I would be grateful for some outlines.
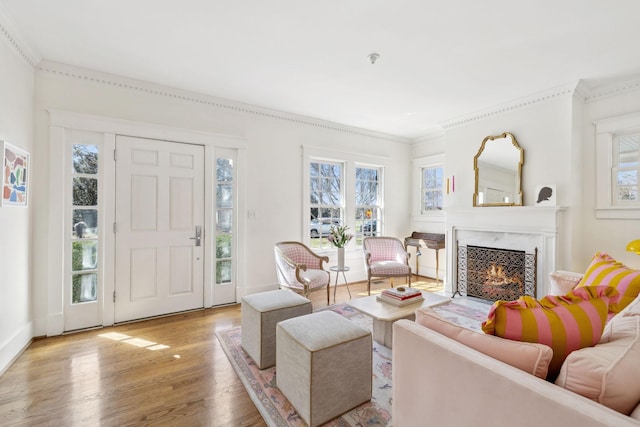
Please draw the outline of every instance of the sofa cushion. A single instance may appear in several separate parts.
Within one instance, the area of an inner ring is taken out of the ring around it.
[[[546,378],[550,361],[553,355],[551,348],[543,344],[518,342],[476,332],[447,321],[430,308],[424,308],[416,311],[416,319],[417,323],[489,356],[541,378]]]
[[[577,287],[592,286],[611,286],[616,288],[620,294],[616,297],[613,297],[610,302],[609,309],[611,313],[618,313],[636,298],[640,292],[640,270],[635,270],[627,267],[604,252],[598,252],[593,256],[592,260],[583,277]]]
[[[551,286],[548,295],[563,295],[569,292],[575,288],[580,282],[584,275],[581,273],[572,272],[568,271],[559,270],[550,273],[550,282]]]
[[[640,421],[640,403],[632,412],[629,416],[633,419],[636,420]]]
[[[618,293],[614,288],[594,287],[577,288],[563,296],[547,296],[539,301],[529,296],[524,296],[515,301],[496,301],[490,309],[487,320],[481,326],[485,333],[513,340],[546,344],[552,348],[553,356],[549,369],[548,378],[555,378],[568,354],[575,350],[597,344],[600,340],[607,319],[609,298]]]
[[[640,402],[640,335],[640,317],[635,315],[616,316],[610,323],[600,343],[594,347],[581,349],[572,353],[568,356],[561,369],[556,384],[625,414],[630,414]]]

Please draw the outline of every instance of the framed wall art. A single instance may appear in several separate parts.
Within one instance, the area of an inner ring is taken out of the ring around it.
[[[543,185],[536,188],[536,206],[556,206],[556,185]]]
[[[0,141],[2,164],[2,197],[1,202],[2,206],[13,206],[26,207],[28,204],[28,189],[29,185],[28,174],[30,167],[29,153],[4,141]]]

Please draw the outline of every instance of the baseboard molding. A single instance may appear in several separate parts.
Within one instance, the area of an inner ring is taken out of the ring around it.
[[[0,346],[0,376],[2,376],[5,372],[31,343],[33,339],[33,322],[29,322],[21,328],[11,337]]]
[[[241,301],[242,297],[252,294],[262,292],[270,291],[274,290],[279,289],[279,285],[276,283],[272,284],[268,284],[247,288],[242,288],[238,287],[236,291],[236,297],[239,304]]]
[[[436,280],[436,271],[433,267],[425,265],[419,265],[419,276],[431,279]],[[447,272],[439,269],[438,279],[441,283]],[[411,265],[413,274],[415,274],[415,264]]]
[[[46,336],[53,336],[60,335],[64,333],[64,315],[62,311],[57,313],[49,314],[47,324],[47,331]]]

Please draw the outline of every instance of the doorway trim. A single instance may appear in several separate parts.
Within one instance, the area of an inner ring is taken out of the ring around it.
[[[246,157],[247,141],[242,137],[148,123],[53,109],[49,109],[49,203],[47,277],[48,300],[47,317],[47,336],[59,335],[64,332],[64,305],[63,288],[65,281],[65,253],[59,249],[64,247],[64,240],[66,196],[52,197],[61,194],[59,190],[64,184],[64,170],[58,166],[65,163],[67,150],[59,149],[67,144],[68,130],[80,130],[103,134],[104,148],[105,153],[112,152],[115,147],[115,135],[122,135],[203,145],[205,149],[205,221],[210,227],[213,223],[215,192],[213,181],[215,170],[213,161],[216,148],[227,148],[238,149],[238,177],[244,176],[244,168]],[[106,296],[112,295],[114,290],[114,235],[110,232],[105,234],[104,280],[102,290],[102,327],[114,324],[114,302]],[[238,197],[236,219],[238,227],[237,246],[244,247],[246,241],[245,228],[246,207],[244,197]],[[215,280],[215,269],[205,267],[204,307],[210,307],[214,305],[212,288]],[[236,280],[238,288],[244,283],[245,267],[246,263],[239,250],[237,259]],[[204,257],[209,261],[215,252],[215,239],[205,239]],[[110,183],[105,190],[106,203],[112,206],[115,199],[114,183]],[[105,156],[104,170],[115,171],[115,163],[112,156]],[[111,224],[114,220],[114,212],[105,212],[104,224]],[[238,194],[244,194],[243,180],[238,181]]]

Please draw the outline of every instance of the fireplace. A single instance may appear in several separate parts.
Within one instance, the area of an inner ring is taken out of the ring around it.
[[[530,253],[520,250],[469,245],[462,246],[458,244],[458,290],[461,295],[472,296],[492,301],[501,300],[514,300],[524,295],[536,296],[537,247]]]
[[[538,299],[547,295],[549,288],[548,275],[557,269],[557,265],[571,265],[570,259],[566,256],[570,253],[564,223],[564,207],[551,207],[523,206],[521,207],[503,207],[460,209],[448,209],[446,215],[446,234],[447,246],[447,272],[444,290],[452,295],[467,293],[466,265],[467,261],[467,246],[525,251],[525,295],[533,295]],[[462,253],[463,259],[458,258]]]

